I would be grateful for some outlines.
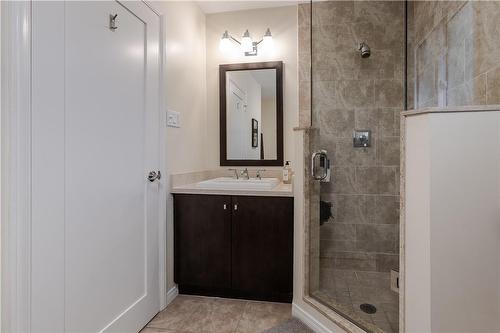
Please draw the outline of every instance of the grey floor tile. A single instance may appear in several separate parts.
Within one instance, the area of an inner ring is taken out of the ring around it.
[[[179,295],[166,309],[156,315],[154,319],[146,326],[148,327],[160,329],[180,330],[183,326],[189,322],[189,318],[201,307],[204,301],[202,298],[193,297],[189,296]]]
[[[277,325],[291,318],[291,304],[256,302],[248,302],[242,317],[238,324],[236,331],[238,333],[260,333],[265,330]]]
[[[244,312],[247,302],[245,301],[225,299],[209,299],[191,315],[187,324],[181,327],[183,331],[197,333],[197,332],[218,333],[227,333],[234,332]]]
[[[236,332],[247,333],[260,333],[264,330],[270,328],[291,318],[291,304],[264,302],[260,302],[220,298],[202,297],[179,295],[166,309],[158,314],[140,333],[232,333]]]

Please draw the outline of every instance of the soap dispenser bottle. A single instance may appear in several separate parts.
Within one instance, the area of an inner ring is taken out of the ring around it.
[[[283,169],[283,183],[286,184],[291,184],[292,182],[292,170],[290,165],[290,161],[286,161],[284,166]]]

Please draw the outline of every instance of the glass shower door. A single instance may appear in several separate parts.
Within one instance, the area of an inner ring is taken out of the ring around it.
[[[299,19],[309,20],[309,26],[302,25],[303,29],[309,28],[310,35],[311,129],[308,136],[310,153],[308,184],[310,212],[309,238],[309,295],[366,330],[372,332],[397,332],[399,312],[397,285],[391,286],[391,274],[396,278],[399,267],[399,114],[404,108],[405,10],[404,1],[321,1],[303,5],[309,7],[309,18],[299,13]]]

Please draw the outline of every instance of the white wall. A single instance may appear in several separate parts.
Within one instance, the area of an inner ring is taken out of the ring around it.
[[[207,131],[206,114],[206,91],[205,30],[205,15],[195,3],[179,1],[158,1],[151,4],[164,15],[165,41],[166,45],[165,82],[166,99],[164,110],[170,109],[181,113],[181,128],[173,128],[165,127],[166,132],[167,162],[167,173],[164,178],[165,186],[169,187],[169,178],[170,174],[205,170],[208,166],[206,162],[207,155],[206,144]],[[168,196],[167,208],[167,291],[174,287],[173,274],[173,206],[171,196]]]
[[[408,220],[405,226],[405,239],[404,237],[406,263],[405,268],[405,296],[408,301],[405,304],[406,320],[405,324],[408,332],[431,332],[431,307],[430,292],[431,288],[430,243],[430,156],[430,138],[428,117],[416,117],[406,124],[406,151],[405,162],[406,168],[405,175],[406,183],[405,200],[406,204],[405,211]]]
[[[270,8],[220,13],[207,15],[206,21],[207,65],[206,77],[207,81],[207,105],[208,151],[207,162],[210,169],[219,168],[219,107],[218,68],[220,64],[252,62],[273,61],[284,61],[284,154],[285,160],[291,160],[293,168],[295,164],[293,128],[298,122],[298,85],[297,77],[298,73],[297,60],[297,6],[286,6],[284,7]],[[260,39],[268,27],[272,30],[274,42],[274,53],[249,57],[239,54],[223,54],[219,49],[219,41],[222,34],[226,30],[235,37],[239,39],[246,29],[249,29],[253,39]]]
[[[205,16],[196,4],[192,2],[173,1],[155,2],[156,7],[165,15],[166,27],[166,54],[165,77],[166,102],[165,111],[169,109],[181,113],[181,128],[167,128],[167,147],[169,155],[176,158],[169,158],[167,162],[171,173],[198,171],[206,168],[203,145],[207,134],[206,117],[206,88],[205,73],[206,69],[205,52]]]
[[[500,326],[500,250],[500,151],[498,147],[500,140],[500,111],[477,112],[450,112],[406,117],[406,158],[405,231],[406,259],[405,263],[406,319],[406,332],[497,332]]]

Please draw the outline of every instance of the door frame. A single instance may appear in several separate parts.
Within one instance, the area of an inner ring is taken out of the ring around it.
[[[32,1],[6,1],[0,3],[1,45],[1,135],[0,139],[1,157],[1,165],[0,232],[1,236],[0,247],[1,251],[0,264],[1,269],[0,300],[0,331],[11,332],[30,332],[31,276],[31,155],[31,109],[32,25]],[[161,110],[166,101],[164,77],[165,49],[165,17],[146,1],[141,1],[158,16],[160,25],[159,62],[160,74],[159,91],[160,150],[159,157],[161,173],[166,174],[166,131],[164,125],[166,121],[166,114]],[[161,179],[159,189],[159,271],[160,309],[164,308],[167,302],[166,279],[166,217],[167,179]]]

